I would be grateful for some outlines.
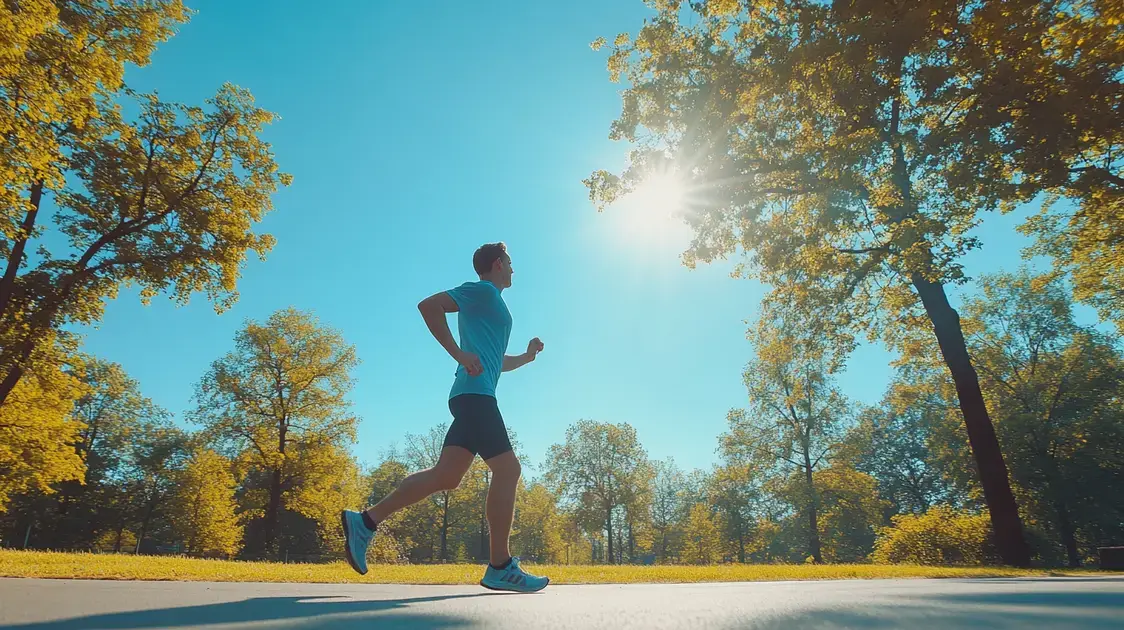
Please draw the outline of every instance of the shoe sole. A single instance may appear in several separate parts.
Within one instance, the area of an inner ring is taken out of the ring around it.
[[[479,583],[483,588],[494,591],[501,592],[524,593],[533,593],[538,592],[546,588],[549,584],[549,577],[542,587],[532,590],[518,590],[510,588],[505,588],[490,586],[482,580]]]
[[[361,571],[352,557],[350,541],[350,536],[351,534],[347,519],[346,511],[341,511],[341,526],[342,526],[345,538],[345,559],[352,569],[361,575],[365,575],[366,571]]]

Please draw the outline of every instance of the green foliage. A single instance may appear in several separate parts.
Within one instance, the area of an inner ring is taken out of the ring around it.
[[[990,527],[987,515],[956,511],[948,506],[938,505],[921,515],[904,514],[893,516],[893,525],[880,531],[873,555],[874,561],[880,563],[908,563],[938,565],[955,565],[960,564],[979,565],[995,558],[990,545]]]
[[[1011,476],[1019,492],[1025,515],[1064,549],[1071,567],[1094,555],[1097,544],[1124,536],[1124,501],[1116,490],[1124,477],[1124,456],[1118,446],[1124,442],[1124,409],[1121,404],[1124,363],[1115,340],[1093,329],[1078,326],[1073,319],[1068,288],[1055,276],[1035,276],[1025,270],[1015,274],[999,274],[981,279],[981,293],[967,301],[969,339],[983,379],[984,390],[997,422],[997,431],[1009,456]]]
[[[682,472],[676,465],[673,458],[653,462],[652,499],[650,505],[650,519],[653,531],[653,552],[657,562],[668,562],[680,555],[683,542],[681,523],[681,516],[684,512],[683,497],[687,482]]]
[[[791,480],[792,486],[786,495],[794,507],[806,519],[807,553],[819,563],[823,560],[817,522],[820,508],[814,473],[826,465],[835,450],[839,448],[848,414],[846,400],[833,384],[831,372],[837,358],[822,341],[779,311],[767,311],[751,337],[756,347],[756,360],[746,368],[744,375],[749,394],[750,410],[732,410],[727,419],[730,430],[720,437],[721,450],[727,458],[733,458],[760,471],[768,471]]]
[[[545,477],[546,483],[565,500],[587,533],[604,532],[608,542],[607,553],[611,562],[616,560],[618,548],[614,545],[621,544],[613,519],[617,517],[616,527],[623,525],[620,521],[622,514],[627,515],[631,506],[634,516],[642,513],[636,507],[641,498],[650,495],[651,471],[646,455],[637,438],[635,430],[628,424],[617,425],[582,419],[567,429],[565,443],[551,446],[548,457],[548,469]]]

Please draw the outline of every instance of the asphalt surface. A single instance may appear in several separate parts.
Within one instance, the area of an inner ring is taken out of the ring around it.
[[[0,630],[207,628],[211,629],[274,628],[344,629],[503,628],[512,630],[565,628],[816,629],[1053,628],[1124,629],[1124,577],[1082,578],[778,582],[663,585],[552,585],[541,593],[526,595],[495,593],[467,586],[343,585],[87,581],[0,579]]]

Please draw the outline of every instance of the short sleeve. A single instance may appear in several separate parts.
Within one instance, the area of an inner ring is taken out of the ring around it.
[[[465,283],[457,287],[446,291],[446,292],[453,300],[457,305],[459,311],[469,311],[480,300],[480,292],[478,287],[473,283]]]

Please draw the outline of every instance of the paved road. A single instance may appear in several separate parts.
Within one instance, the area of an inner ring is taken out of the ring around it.
[[[264,584],[65,581],[0,579],[0,630],[207,628],[211,629],[276,628],[350,629],[501,628],[511,629],[598,628],[783,629],[902,628],[920,630],[939,628],[1055,628],[1124,629],[1124,577],[963,580],[907,580],[646,585],[553,586],[535,595],[495,594],[476,587],[448,586]]]

